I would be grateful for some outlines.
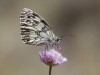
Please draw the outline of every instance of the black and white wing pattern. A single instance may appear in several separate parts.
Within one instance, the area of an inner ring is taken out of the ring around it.
[[[25,8],[23,9],[22,10],[20,16],[20,22],[21,34],[21,38],[25,44],[34,45],[36,45],[47,44],[51,42],[52,44],[52,40],[54,40],[56,36],[54,34],[51,27],[50,28],[50,24],[49,26],[46,21],[40,16],[36,13],[31,10],[32,9]]]

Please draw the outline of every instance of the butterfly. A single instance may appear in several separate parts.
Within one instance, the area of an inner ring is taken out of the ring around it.
[[[63,37],[67,36],[71,36],[73,35],[68,35],[62,36],[58,37],[60,36],[55,36],[55,34],[54,34],[52,29],[50,25],[39,15],[35,12],[34,13],[31,9],[25,8],[23,9],[22,10],[20,16],[20,27],[21,33],[20,31],[21,37],[21,38],[25,44],[32,45],[44,45],[49,46],[50,44],[53,45],[58,45],[58,44],[62,38]]]

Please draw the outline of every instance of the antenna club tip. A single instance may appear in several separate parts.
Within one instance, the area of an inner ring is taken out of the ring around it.
[[[72,37],[76,37],[75,36],[71,34],[70,36]]]

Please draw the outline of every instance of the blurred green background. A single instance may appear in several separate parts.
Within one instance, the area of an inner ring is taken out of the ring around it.
[[[68,62],[53,68],[52,73],[52,75],[100,75],[100,49],[100,0],[0,0],[0,75],[48,75],[48,66],[47,66],[39,60],[39,56],[38,52],[39,52],[41,47],[37,46],[31,46],[23,44],[23,43],[20,38],[20,18],[19,20],[20,15],[20,11],[24,8],[29,8],[41,15],[51,26],[52,27],[55,34],[59,36],[67,34],[72,34],[76,37],[72,38],[68,38],[70,37],[65,38],[60,42],[59,47],[61,47],[60,53],[61,52],[63,56],[67,57],[68,61]]]

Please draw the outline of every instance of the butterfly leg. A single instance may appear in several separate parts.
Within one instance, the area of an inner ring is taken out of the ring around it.
[[[48,50],[48,45],[46,43],[45,50]]]
[[[55,44],[55,50],[58,50],[58,44]]]
[[[58,45],[57,43],[56,45],[56,49],[59,50]]]
[[[49,50],[54,48],[53,44],[46,44],[45,50]]]

